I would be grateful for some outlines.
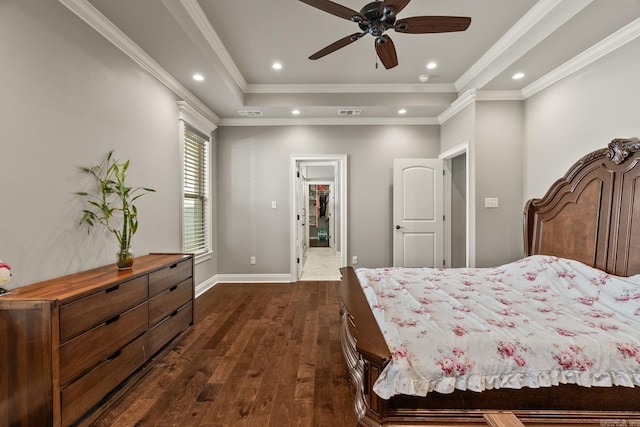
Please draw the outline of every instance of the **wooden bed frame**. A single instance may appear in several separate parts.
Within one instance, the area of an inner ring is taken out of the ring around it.
[[[390,353],[352,267],[341,268],[342,281],[340,286],[343,352],[355,392],[355,410],[361,426],[408,425],[412,424],[451,425],[467,424],[486,425],[482,415],[486,411],[511,411],[526,425],[582,425],[586,424],[640,426],[640,388],[614,387],[583,387],[568,385],[547,388],[511,390],[501,389],[481,392],[459,391],[449,394],[431,393],[426,397],[399,395],[387,400],[378,397],[372,390],[373,385],[391,357]],[[554,183],[543,198],[530,200],[524,209],[524,256],[536,254],[551,255],[577,260],[612,274],[626,277],[640,272],[640,140],[634,139],[614,139],[607,147],[584,156],[569,169],[565,176]]]

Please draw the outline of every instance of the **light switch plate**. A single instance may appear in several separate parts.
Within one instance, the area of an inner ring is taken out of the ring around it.
[[[485,208],[498,208],[499,206],[499,199],[497,198],[486,198],[484,199],[485,205],[484,203]]]

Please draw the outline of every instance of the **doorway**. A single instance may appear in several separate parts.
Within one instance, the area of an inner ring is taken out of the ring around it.
[[[334,227],[334,220],[335,214],[333,211],[333,182],[317,182],[308,180],[306,189],[308,193],[308,203],[307,208],[306,229],[307,247],[311,248],[318,247],[330,247],[335,248],[334,239],[335,234]]]
[[[301,156],[291,155],[291,281],[304,280],[340,280],[339,268],[347,265],[347,166],[346,155],[319,155]]]
[[[445,177],[444,188],[445,204],[445,217],[450,219],[445,224],[445,257],[448,261],[446,267],[475,267],[475,189],[470,183],[473,167],[473,158],[469,143],[465,142],[441,154],[439,158],[444,160]]]

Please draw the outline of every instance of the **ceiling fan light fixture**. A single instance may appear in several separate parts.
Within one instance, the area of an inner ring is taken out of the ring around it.
[[[368,34],[375,38],[375,51],[387,70],[398,66],[397,52],[393,42],[386,32],[390,30],[401,33],[412,34],[427,34],[465,31],[471,23],[471,17],[447,16],[414,16],[397,20],[397,16],[412,0],[378,0],[367,3],[359,12],[330,0],[300,0],[301,2],[341,18],[357,23],[361,32],[344,37],[309,56],[309,60],[316,60],[347,46]]]
[[[430,76],[429,74],[423,74],[418,76],[418,80],[423,83],[427,82],[429,80]]]

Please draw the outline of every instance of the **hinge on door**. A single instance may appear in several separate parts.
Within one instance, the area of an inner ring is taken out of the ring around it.
[[[300,178],[300,173],[298,170],[297,174],[297,178]]]
[[[446,172],[443,168],[443,170],[442,173],[443,171],[443,176],[446,175]]]
[[[297,258],[297,264],[301,263],[300,262],[300,258]]]
[[[443,266],[447,265],[446,264],[446,260],[443,259]]]
[[[299,222],[300,218],[300,215],[297,215],[297,219]]]
[[[446,221],[446,217],[447,216],[443,215],[443,221]]]

